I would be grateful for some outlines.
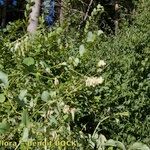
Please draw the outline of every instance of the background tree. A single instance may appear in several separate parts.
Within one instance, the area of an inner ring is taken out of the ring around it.
[[[34,3],[33,7],[32,5],[32,10],[29,16],[29,24],[27,28],[27,31],[30,33],[34,33],[36,30],[38,25],[38,21],[40,13],[41,4],[41,0],[35,0]]]

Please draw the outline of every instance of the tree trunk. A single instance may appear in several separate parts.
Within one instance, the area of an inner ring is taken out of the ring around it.
[[[64,20],[63,15],[63,0],[59,0],[60,4],[59,9],[59,14],[60,24],[64,23],[63,22],[63,18]]]
[[[27,28],[27,31],[30,33],[34,33],[36,30],[38,26],[38,19],[40,14],[41,0],[35,0],[35,3],[32,7],[32,12],[30,13],[29,20],[29,24]]]
[[[4,7],[3,5],[1,10],[2,12],[2,16],[1,14],[2,18],[1,25],[2,28],[5,27],[6,23],[6,12],[7,14],[6,10],[7,12],[6,6],[7,8],[6,0],[4,2]]]
[[[55,9],[55,20],[59,20],[59,23],[62,24],[63,20],[63,7],[64,1],[62,0],[55,0],[55,6],[56,4]]]
[[[115,3],[115,21],[114,19],[115,23],[115,36],[117,34],[118,30],[118,25],[119,11],[119,0],[116,0]]]

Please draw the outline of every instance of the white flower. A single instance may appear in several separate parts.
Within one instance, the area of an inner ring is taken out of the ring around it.
[[[50,68],[47,67],[45,70],[46,72],[50,74],[51,70],[50,72]]]
[[[119,8],[119,5],[117,3],[115,6],[115,10],[116,12]]]
[[[63,109],[63,113],[68,114],[70,112],[70,108],[69,105],[65,105]]]
[[[104,79],[101,77],[88,77],[86,80],[86,86],[90,87],[91,86],[95,87],[95,86],[103,83]]]
[[[97,65],[98,67],[102,67],[106,65],[106,64],[104,60],[100,60]]]
[[[54,112],[53,110],[49,110],[48,109],[47,114],[48,117],[52,115]]]
[[[70,111],[72,118],[73,122],[74,120],[76,109],[75,108],[71,108]]]
[[[59,106],[62,107],[65,105],[63,101],[59,103]]]
[[[58,85],[59,84],[59,80],[55,77],[54,81],[54,85]]]
[[[71,114],[73,114],[77,111],[76,108],[71,108],[70,111]]]
[[[99,36],[104,33],[102,30],[98,30],[97,35]]]
[[[97,73],[101,73],[103,70],[104,69],[98,68],[97,71]]]

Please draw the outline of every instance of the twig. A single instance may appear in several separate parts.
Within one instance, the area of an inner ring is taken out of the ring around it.
[[[90,8],[93,2],[93,0],[90,0],[90,3],[89,4],[86,12],[84,18],[81,22],[79,26],[79,30],[80,28],[82,23],[87,19],[89,11],[90,11]]]
[[[88,6],[85,16],[83,20],[84,21],[87,19],[90,8],[93,2],[93,0],[91,0]]]

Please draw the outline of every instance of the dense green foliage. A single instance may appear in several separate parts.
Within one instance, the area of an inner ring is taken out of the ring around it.
[[[87,22],[85,29],[78,30],[70,23],[76,21],[75,15],[68,19],[66,11],[66,19],[61,26],[56,24],[53,28],[46,29],[42,23],[42,17],[39,29],[36,34],[32,36],[25,33],[24,22],[18,21],[12,23],[0,32],[0,128],[0,140],[17,142],[18,146],[14,143],[12,150],[20,146],[20,150],[33,149],[61,149],[90,150],[94,149],[101,150],[126,149],[133,150],[131,149],[149,150],[150,142],[150,46],[150,0],[143,0],[137,7],[132,25],[129,26],[124,20],[122,26],[117,36],[108,36],[96,27],[96,22],[97,14],[92,16]],[[46,144],[34,146],[27,143],[27,141],[41,142],[52,142],[51,148]],[[70,141],[68,145],[58,144],[62,141]],[[71,141],[75,142],[70,145]]]

